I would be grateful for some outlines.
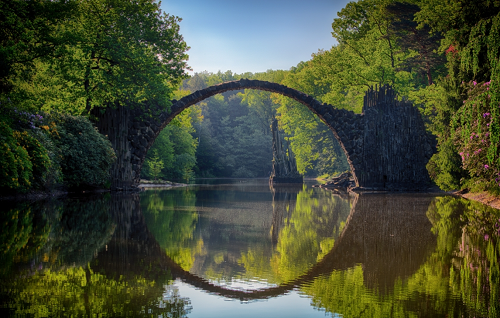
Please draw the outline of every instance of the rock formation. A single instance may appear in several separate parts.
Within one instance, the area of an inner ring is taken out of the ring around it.
[[[273,169],[270,178],[271,183],[303,183],[303,176],[298,172],[295,158],[290,147],[290,143],[284,139],[284,138],[280,133],[278,127],[278,122],[276,118],[273,118],[271,129],[273,140]]]

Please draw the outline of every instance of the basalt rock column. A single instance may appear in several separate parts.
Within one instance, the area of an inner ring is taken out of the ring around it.
[[[426,169],[426,165],[434,152],[435,146],[435,138],[426,132],[424,123],[417,108],[407,101],[399,101],[394,91],[388,86],[383,86],[368,91],[365,97],[362,120],[364,128],[362,135],[363,142],[362,159],[357,166],[356,174],[361,186],[375,188],[393,190],[413,190],[424,189],[432,183]]]
[[[131,154],[132,146],[129,140],[129,123],[131,120],[132,112],[129,107],[123,106],[117,106],[114,108],[97,108],[92,109],[91,114],[96,125],[100,133],[108,137],[115,152],[117,159],[111,168],[110,174],[111,176],[111,190],[125,190],[134,188],[136,185],[134,181],[136,172],[133,168],[131,160]]]
[[[271,129],[273,140],[273,170],[270,179],[271,183],[303,183],[303,177],[297,170],[297,166],[295,158],[289,144],[281,135],[278,128],[278,122],[276,118],[273,118]]]

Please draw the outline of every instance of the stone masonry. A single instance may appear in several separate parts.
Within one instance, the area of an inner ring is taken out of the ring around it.
[[[119,173],[113,173],[112,189],[124,189],[136,187],[140,180],[140,172],[147,152],[162,129],[177,115],[185,109],[211,96],[228,91],[247,89],[254,89],[274,92],[291,98],[305,105],[330,128],[346,154],[356,185],[360,187],[394,190],[417,190],[426,188],[430,182],[425,166],[435,150],[435,139],[426,132],[423,121],[417,109],[407,102],[397,100],[392,90],[386,86],[370,90],[365,97],[365,102],[362,115],[343,109],[337,109],[330,105],[321,103],[308,95],[283,85],[263,81],[242,79],[213,86],[197,91],[177,101],[173,99],[170,111],[159,112],[153,117],[141,116],[146,111],[137,106],[132,110],[122,109],[129,114],[121,118],[127,118],[127,126],[122,123],[121,130],[126,129],[126,141],[120,143],[120,149],[115,148],[118,157],[117,164]],[[155,105],[143,105],[150,113],[154,113]],[[118,144],[112,140],[113,147]]]

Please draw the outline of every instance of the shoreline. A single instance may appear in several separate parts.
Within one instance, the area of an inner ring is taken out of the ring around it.
[[[455,191],[457,192],[453,192],[450,194],[455,195],[470,200],[482,203],[498,210],[500,210],[500,197],[496,196],[494,196],[488,193],[483,191],[481,192],[475,192],[475,193],[460,191]]]
[[[119,191],[111,191],[108,189],[99,189],[99,190],[76,192],[71,192],[58,190],[46,192],[42,191],[33,191],[26,193],[20,193],[3,196],[0,195],[0,201],[37,201],[47,199],[54,199],[70,195],[92,194],[116,192],[121,192]],[[480,192],[470,192],[462,190],[458,191],[447,191],[432,189],[427,190],[429,191],[415,192],[416,193],[428,193],[452,195],[452,196],[461,197],[473,201],[478,202],[496,209],[500,211],[500,196],[494,196],[484,191]],[[170,182],[172,181],[166,181],[154,182],[145,180],[141,180],[142,181],[137,187],[140,191],[144,191],[150,189],[173,188],[190,186],[189,184]],[[358,191],[362,193],[400,193],[405,192],[409,193],[412,191],[375,191]],[[334,186],[332,189],[321,184],[312,186],[333,192],[336,192]],[[347,194],[352,191],[346,191]]]

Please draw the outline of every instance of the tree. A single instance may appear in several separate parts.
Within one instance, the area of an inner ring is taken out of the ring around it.
[[[416,13],[420,11],[419,6],[409,3],[395,2],[386,6],[386,11],[391,17],[391,24],[390,29],[393,34],[397,36],[396,41],[402,51],[406,51],[415,52],[415,55],[404,61],[402,68],[407,68],[410,70],[415,70],[423,75],[422,78],[427,77],[427,85],[432,85],[434,76],[433,73],[442,74],[445,69],[444,66],[445,59],[442,54],[438,54],[439,43],[443,36],[439,32],[431,33],[429,26],[418,27],[418,23],[414,21]]]
[[[164,166],[164,165],[163,161],[159,158],[158,153],[157,151],[154,151],[154,155],[153,156],[147,163],[149,167],[151,173],[155,181],[157,180],[158,176],[160,176],[162,170]]]
[[[12,96],[19,79],[30,82],[35,70],[35,62],[41,59],[46,61],[59,56],[58,50],[70,41],[71,37],[66,32],[59,30],[58,26],[73,15],[78,5],[78,1],[44,1],[1,0],[0,6],[0,93]]]
[[[499,193],[500,189],[500,180],[497,175],[500,171],[500,152],[498,146],[500,139],[500,113],[498,107],[500,100],[500,65],[499,61],[500,57],[500,3],[496,1],[478,1],[464,0],[443,2],[432,0],[425,0],[420,3],[421,10],[414,15],[421,27],[429,26],[432,32],[444,34],[440,51],[446,53],[448,74],[433,90],[440,90],[442,96],[425,96],[424,112],[430,115],[434,127],[438,127],[438,147],[439,153],[434,156],[439,166],[452,168],[447,170],[462,171],[463,178],[453,180],[463,188],[472,188],[476,190],[488,190]],[[471,155],[481,153],[472,161],[467,158],[467,154]],[[452,155],[442,155],[443,150]],[[479,138],[479,143],[475,142],[475,137]],[[482,170],[477,168],[479,163]]]
[[[132,105],[146,101],[154,101],[164,108],[168,106],[168,102],[174,90],[185,74],[187,56],[185,52],[188,48],[179,31],[180,18],[163,13],[160,9],[159,3],[153,0],[126,1],[106,0],[88,0],[80,2],[75,18],[65,23],[64,27],[73,34],[74,39],[61,58],[53,61],[47,71],[55,73],[60,82],[71,91],[71,102],[80,104],[87,113],[93,108],[112,107],[125,104]]]

